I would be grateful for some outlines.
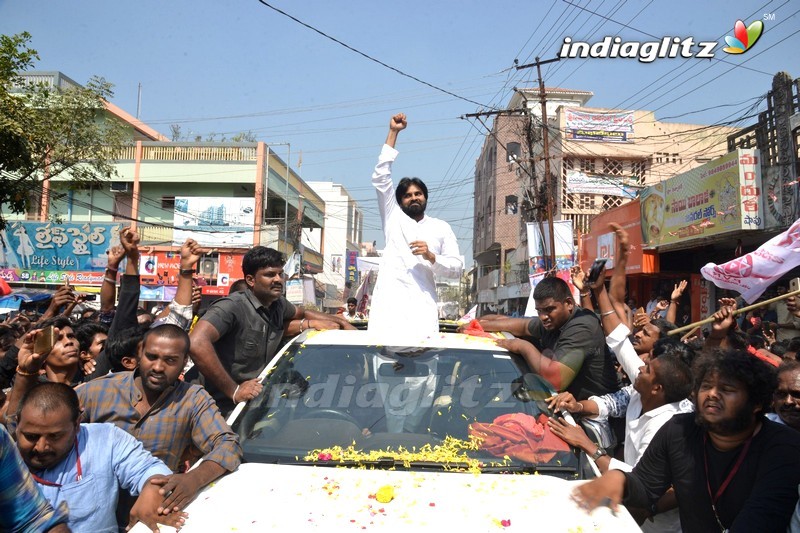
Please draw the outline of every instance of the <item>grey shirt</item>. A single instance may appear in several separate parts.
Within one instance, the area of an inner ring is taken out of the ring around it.
[[[282,296],[268,307],[262,305],[250,290],[238,292],[214,302],[201,319],[210,323],[218,332],[221,337],[213,344],[222,365],[237,384],[257,377],[278,350],[284,333],[285,325],[296,313],[296,307]],[[226,397],[206,381],[206,387],[218,403]]]

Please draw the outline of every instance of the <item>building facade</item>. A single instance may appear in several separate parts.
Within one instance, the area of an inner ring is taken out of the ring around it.
[[[475,219],[473,241],[475,262],[473,299],[479,304],[479,312],[523,313],[530,291],[527,222],[546,219],[547,195],[552,193],[554,200],[552,208],[554,220],[571,220],[576,235],[589,230],[590,222],[596,215],[630,201],[641,188],[702,164],[726,152],[726,138],[733,132],[733,128],[661,122],[653,112],[644,110],[618,110],[587,107],[592,92],[548,87],[546,91],[546,104],[549,158],[544,157],[542,110],[537,89],[518,89],[509,101],[509,113],[497,116],[476,162],[475,179]]]
[[[342,185],[329,182],[312,181],[307,184],[325,201],[324,236],[321,231],[308,233],[309,240],[316,249],[324,250],[323,261],[323,271],[317,278],[326,285],[326,293],[323,306],[326,310],[335,311],[345,305],[345,300],[356,287],[358,275],[353,259],[359,255],[359,244],[362,240],[363,228],[363,214],[357,202]]]

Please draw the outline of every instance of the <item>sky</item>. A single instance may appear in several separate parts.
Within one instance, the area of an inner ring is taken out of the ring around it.
[[[80,83],[100,75],[115,85],[113,103],[135,115],[139,83],[142,87],[140,119],[169,137],[171,124],[179,125],[184,136],[219,139],[250,131],[285,159],[291,146],[291,163],[305,180],[342,183],[364,212],[364,240],[383,243],[375,196],[369,180],[393,113],[406,112],[410,126],[400,134],[394,176],[420,176],[430,189],[428,215],[449,221],[471,268],[474,166],[487,131],[478,120],[462,118],[467,113],[505,108],[515,87],[533,87],[536,69],[516,70],[513,65],[556,56],[565,37],[592,42],[618,35],[625,41],[654,41],[666,36],[719,42],[732,33],[735,20],[764,20],[765,30],[759,41],[743,55],[728,55],[717,45],[714,59],[665,58],[646,63],[624,58],[569,59],[542,68],[547,86],[593,91],[588,107],[653,110],[660,121],[748,126],[765,106],[763,98],[779,70],[800,78],[800,5],[797,1],[641,0],[496,1],[456,0],[387,2],[379,0],[141,0],[137,2],[98,0],[0,0],[0,34],[30,33],[40,57],[35,69],[60,71]]]

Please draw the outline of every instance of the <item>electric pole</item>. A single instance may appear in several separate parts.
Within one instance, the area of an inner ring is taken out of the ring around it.
[[[555,192],[558,188],[550,169],[549,142],[549,131],[546,106],[546,93],[544,83],[541,72],[541,65],[557,62],[561,58],[555,58],[543,61],[536,57],[534,63],[516,66],[516,70],[524,69],[536,66],[537,70],[539,93],[539,98],[541,106],[544,171],[544,188],[546,196],[546,216],[548,224],[550,245],[549,248],[549,271],[551,275],[555,275],[556,267],[555,239],[554,234],[555,197]]]

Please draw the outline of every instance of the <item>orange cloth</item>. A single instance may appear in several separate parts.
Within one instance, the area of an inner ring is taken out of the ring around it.
[[[474,319],[467,324],[468,325],[461,330],[465,334],[473,336],[486,337],[493,338],[493,335],[483,329],[480,323],[477,319]]]
[[[543,414],[539,415],[538,419],[524,413],[515,413],[499,416],[491,423],[474,423],[470,425],[469,434],[481,438],[482,442],[480,448],[497,457],[507,456],[535,464],[550,462],[558,451],[570,451],[569,445],[553,434],[547,424],[547,416]]]

